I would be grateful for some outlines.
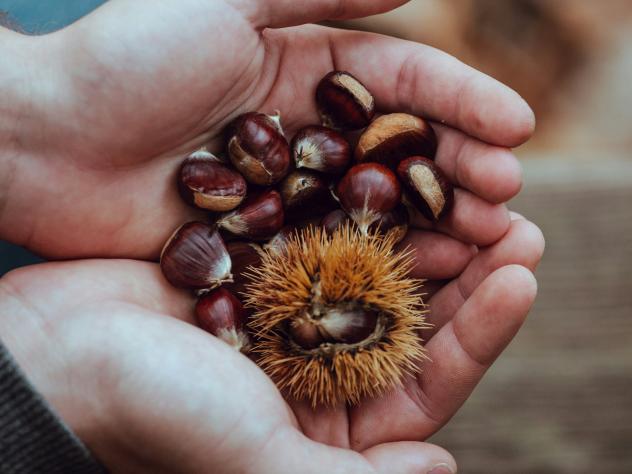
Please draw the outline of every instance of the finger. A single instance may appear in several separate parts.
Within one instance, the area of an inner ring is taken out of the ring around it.
[[[515,264],[522,265],[533,272],[541,259],[544,251],[544,238],[539,228],[529,221],[523,220],[513,220],[509,230],[502,240],[490,247],[481,249],[461,275],[436,293],[430,301],[430,312],[428,320],[434,327],[423,331],[423,337],[427,340],[452,318],[456,312],[483,280],[494,271],[506,265]]]
[[[407,441],[386,443],[375,446],[364,451],[363,455],[370,461],[378,473],[389,474],[445,474],[456,473],[457,467],[454,458],[444,449],[432,444]]]
[[[522,185],[522,171],[520,163],[510,150],[506,148],[490,145],[468,136],[457,130],[434,123],[432,128],[436,131],[438,139],[438,149],[435,161],[453,184],[466,189],[483,199],[492,203],[504,203],[519,193]]]
[[[510,223],[510,217],[505,204],[492,204],[465,190],[457,188],[454,191],[454,205],[447,215],[437,222],[431,222],[418,212],[412,211],[410,225],[422,229],[434,229],[449,235],[461,241],[480,246],[487,246],[499,240],[508,230]]]
[[[357,452],[342,448],[332,447],[313,441],[295,429],[283,428],[274,432],[263,449],[259,451],[256,459],[257,467],[256,472],[264,474],[314,474],[329,473],[333,474],[362,473],[372,474],[377,473],[368,460]]]
[[[450,282],[452,280],[428,280],[424,282],[421,292],[424,301],[430,301],[432,297]]]
[[[351,425],[350,435],[354,447],[363,448],[388,441],[401,440],[423,440],[434,433],[449,419],[468,396],[488,367],[511,339],[524,319],[535,297],[535,281],[532,274],[523,267],[512,265],[498,270],[486,279],[459,310],[453,321],[445,325],[437,335],[426,344],[430,361],[424,364],[422,373],[416,378],[407,378],[402,389],[397,389],[380,399],[368,400],[350,413]]]
[[[532,273],[524,267],[517,265],[510,265],[497,270],[486,278],[459,310],[452,321],[447,323],[426,346],[431,362],[424,365],[424,370],[418,378],[420,388],[418,402],[424,406],[424,412],[432,414],[433,428],[448,421],[467,398],[485,372],[513,338],[524,321],[534,301],[537,290],[537,283]],[[429,436],[430,432],[420,432],[420,436]]]
[[[361,454],[347,449],[331,447],[311,440],[295,430],[286,428],[275,432],[257,459],[257,472],[275,474],[295,473],[310,474],[345,474],[352,473],[375,474],[407,474],[428,473],[440,467],[447,468],[449,471],[434,471],[438,474],[448,474],[456,471],[456,464],[451,455],[441,448],[432,444],[413,442],[387,443],[368,449]]]
[[[329,407],[321,406],[313,409],[309,402],[295,400],[290,397],[286,397],[287,402],[294,413],[303,433],[309,438],[314,441],[332,446],[343,448],[349,448],[348,423],[348,418],[346,406]]]
[[[246,3],[248,10],[247,15],[253,25],[257,28],[278,28],[330,20],[337,20],[363,17],[389,11],[405,3],[410,0],[374,0],[370,2],[363,0],[270,0],[266,1],[252,0]]]
[[[473,247],[444,234],[411,229],[397,246],[398,250],[410,250],[415,263],[411,271],[411,276],[415,278],[432,279],[443,279],[452,278],[460,274],[470,261],[476,251]]]
[[[434,48],[416,43],[362,32],[331,30],[329,34],[334,66],[354,73],[374,94],[377,105],[381,110],[408,112],[423,116],[463,131],[467,134],[492,144],[511,147],[521,144],[532,135],[535,125],[535,119],[532,111],[525,101],[514,91],[492,78],[464,64],[455,58]]]

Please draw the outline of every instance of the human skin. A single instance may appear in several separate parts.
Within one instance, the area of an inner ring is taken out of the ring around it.
[[[52,258],[103,257],[155,259],[164,241],[177,225],[200,215],[179,200],[173,181],[179,160],[188,152],[204,144],[218,151],[222,129],[235,115],[252,110],[281,110],[287,134],[318,120],[311,92],[319,78],[333,68],[350,70],[373,91],[380,111],[407,111],[432,119],[439,138],[438,163],[457,187],[454,211],[437,226],[420,218],[404,243],[419,252],[413,275],[430,279],[436,291],[429,301],[434,330],[424,334],[432,361],[398,390],[358,406],[314,409],[291,400],[286,402],[266,377],[246,358],[191,325],[192,300],[189,294],[168,287],[154,264],[128,260],[52,263],[16,271],[0,280],[0,336],[36,387],[105,464],[116,472],[327,472],[425,472],[441,462],[455,469],[453,458],[440,448],[421,442],[442,426],[464,402],[491,363],[516,333],[536,295],[533,273],[544,248],[539,229],[520,216],[511,216],[504,205],[521,187],[520,166],[508,147],[519,145],[533,133],[534,116],[522,99],[509,89],[433,48],[377,35],[336,30],[302,23],[367,15],[395,7],[403,1],[244,1],[162,0],[149,3],[113,0],[60,33],[28,38],[9,31],[0,31],[0,150],[0,236]]]

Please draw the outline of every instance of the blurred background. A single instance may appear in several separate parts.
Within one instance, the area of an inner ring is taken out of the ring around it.
[[[625,0],[415,0],[391,13],[356,21],[333,23],[340,27],[375,31],[433,45],[510,85],[526,98],[536,112],[538,127],[534,140],[515,151],[524,163],[525,188],[510,206],[540,225],[547,239],[547,250],[537,274],[540,287],[539,297],[524,328],[453,420],[431,440],[449,449],[456,457],[462,473],[632,473],[632,2]],[[104,2],[97,0],[0,0],[0,10],[7,12],[8,19],[28,32],[42,33],[62,27]],[[23,250],[0,242],[0,272],[38,260]]]

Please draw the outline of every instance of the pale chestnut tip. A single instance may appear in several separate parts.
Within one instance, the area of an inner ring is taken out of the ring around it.
[[[160,259],[160,265],[163,275],[173,286],[192,289],[202,292],[218,287],[223,283],[232,281],[231,266],[231,260],[223,241],[216,227],[200,222],[189,222],[178,228],[172,235],[163,248]]]
[[[435,221],[439,220],[451,209],[454,199],[454,191],[453,186],[435,162],[427,158],[419,156],[414,156],[401,161],[397,169],[398,176],[404,187],[407,200],[411,204],[428,219]]]

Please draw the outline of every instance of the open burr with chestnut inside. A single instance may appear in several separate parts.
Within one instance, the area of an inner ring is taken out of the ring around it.
[[[174,232],[161,253],[161,270],[172,285],[194,291],[199,299],[194,312],[199,327],[252,358],[287,396],[316,405],[358,404],[364,397],[379,397],[402,383],[405,376],[418,372],[426,355],[419,331],[426,327],[426,307],[420,295],[423,281],[410,277],[413,253],[396,247],[406,234],[412,207],[431,221],[439,221],[449,214],[454,199],[452,185],[434,160],[438,142],[431,125],[423,119],[403,112],[376,116],[374,97],[359,79],[346,71],[332,71],[323,77],[315,90],[316,107],[322,123],[307,124],[291,137],[286,137],[278,115],[251,112],[237,116],[225,131],[225,159],[220,159],[205,149],[194,152],[181,163],[177,186],[184,201],[209,213],[207,221],[185,223]],[[354,148],[346,134],[353,131],[361,133]]]

